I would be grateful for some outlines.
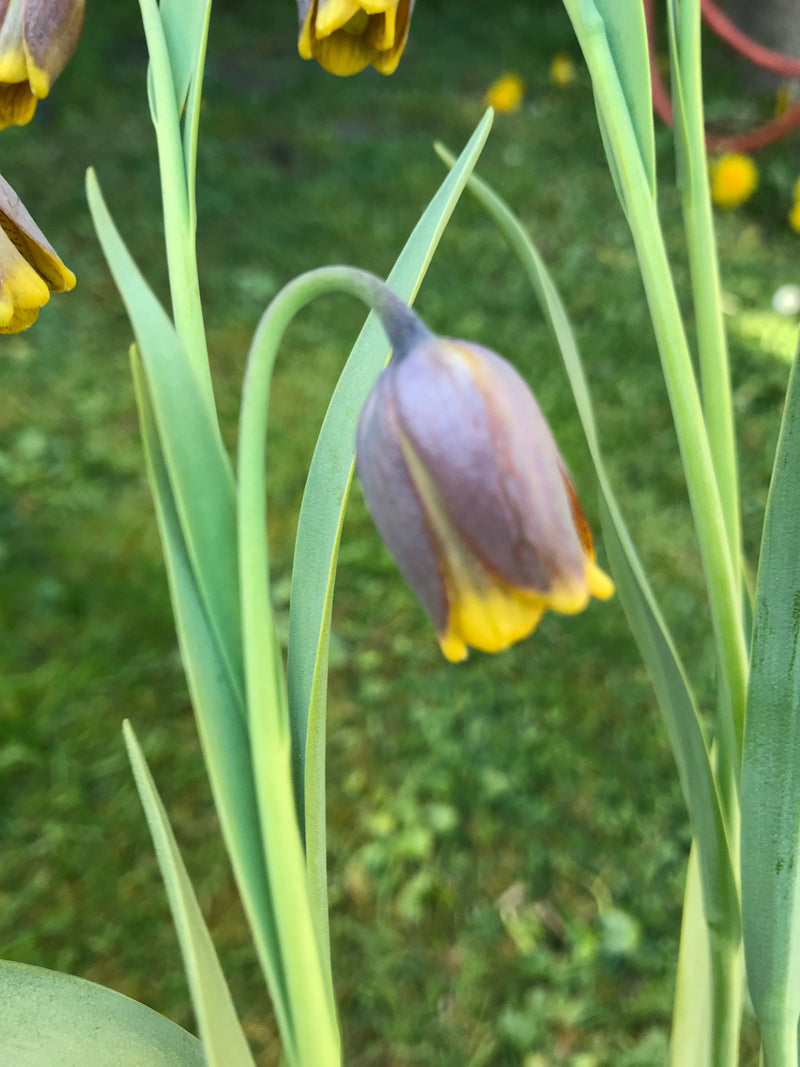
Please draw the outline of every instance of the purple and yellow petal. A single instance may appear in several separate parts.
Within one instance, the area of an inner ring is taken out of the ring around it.
[[[51,291],[63,291],[75,287],[75,276],[59,257],[7,182],[0,176],[0,333],[20,332],[35,321],[40,307],[47,303]]]
[[[10,125],[23,125],[33,117],[38,99],[47,96],[53,83],[74,53],[82,30],[84,14],[84,0],[5,0],[0,6],[0,129]]]
[[[47,95],[53,83],[62,72],[76,50],[83,28],[85,4],[84,0],[26,0],[23,39],[28,71],[28,79],[34,93],[41,98]]]
[[[489,652],[500,651],[534,631],[546,609],[572,615],[585,609],[592,595],[605,599],[613,593],[613,583],[596,564],[590,531],[544,416],[523,379],[504,359],[478,345],[424,335],[395,356],[368,397],[358,430],[357,463],[367,505],[386,543],[433,622],[444,655],[453,662],[466,658],[468,646]]]

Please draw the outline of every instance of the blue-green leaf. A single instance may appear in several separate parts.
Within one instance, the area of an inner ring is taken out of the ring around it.
[[[683,907],[670,1045],[669,1067],[709,1067],[711,1044],[712,997],[710,947],[703,907],[703,891],[700,877],[696,842],[693,842],[689,857]]]
[[[131,725],[127,721],[122,725],[125,741],[143,808],[146,816],[169,899],[173,919],[178,935],[208,1067],[254,1067],[254,1062],[235,1010],[219,961],[162,803]]]
[[[290,1051],[293,1046],[289,1009],[275,920],[269,891],[252,767],[251,750],[244,709],[227,678],[212,631],[205,614],[185,544],[141,362],[134,349],[131,360],[147,468],[160,531],[180,648],[216,807],[262,968],[267,978],[281,1032]]]
[[[146,1006],[110,989],[66,974],[6,961],[0,961],[0,1061],[9,1067],[111,1067],[207,1067],[202,1046],[198,1040],[179,1026]]]
[[[759,563],[752,642],[742,777],[742,895],[746,964],[750,993],[760,1026],[766,1067],[797,1064],[797,1033],[800,1004],[800,655],[800,557],[800,494],[797,487],[800,468],[800,378],[797,358],[791,373],[767,505]]]
[[[130,317],[147,376],[159,438],[169,474],[169,480],[195,580],[232,687],[240,704],[243,700],[243,672],[239,614],[237,548],[235,524],[235,489],[230,464],[216,423],[201,392],[196,375],[185,354],[171,320],[143,278],[116,229],[106,207],[93,172],[87,172],[87,196],[98,236]]]
[[[608,54],[620,85],[651,194],[655,199],[656,191],[655,143],[646,27],[642,3],[629,0],[564,0],[593,79],[613,76],[610,66],[605,63],[603,52]],[[616,166],[610,150],[608,154],[613,173]]]

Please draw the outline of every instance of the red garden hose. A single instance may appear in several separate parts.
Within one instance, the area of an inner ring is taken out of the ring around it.
[[[701,0],[702,16],[710,28],[734,50],[761,68],[786,77],[800,78],[800,58],[785,56],[755,42],[745,35],[719,8],[713,0]],[[756,150],[783,137],[790,131],[800,125],[800,103],[796,103],[783,114],[750,130],[737,134],[721,134],[706,130],[706,145],[709,150],[746,152]],[[647,27],[650,58],[652,99],[655,112],[668,125],[673,126],[673,108],[658,67],[656,49],[656,33],[654,13],[654,0],[643,0]]]

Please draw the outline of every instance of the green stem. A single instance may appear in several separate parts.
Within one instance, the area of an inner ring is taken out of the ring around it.
[[[565,0],[590,70],[596,98],[615,155],[616,169],[623,186],[624,204],[635,245],[656,336],[676,430],[705,574],[717,652],[728,702],[731,709],[729,743],[736,753],[735,766],[738,777],[746,701],[747,657],[741,621],[741,593],[732,564],[726,527],[699,395],[657,213],[601,19],[588,17],[580,0]]]
[[[741,938],[733,940],[726,937],[717,937],[714,932],[709,930],[710,943],[711,985],[710,1026],[711,1056],[710,1067],[737,1067],[739,1060],[742,997],[744,984],[744,959]],[[738,871],[738,848],[734,857]]]
[[[727,344],[722,312],[719,268],[708,177],[704,133],[700,19],[699,1],[681,3],[678,28],[675,24],[674,6],[668,4],[671,60],[677,75],[674,79],[676,110],[675,131],[679,162],[679,179],[697,328],[697,339],[704,412],[712,456],[728,538],[734,575],[738,576],[740,565],[740,511],[733,409]]]
[[[217,418],[206,342],[196,257],[194,223],[194,206],[190,205],[180,123],[168,50],[159,12],[155,0],[139,0],[149,55],[153,100],[153,120],[156,133],[162,193],[166,248],[172,305],[176,329],[196,374],[203,394],[216,422]]]
[[[401,346],[425,329],[417,317],[383,282],[370,274],[344,267],[330,267],[308,272],[289,283],[270,304],[261,319],[251,345],[243,393],[239,442],[239,548],[244,658],[254,763],[270,882],[299,1049],[299,1062],[305,1067],[320,1067],[337,1062],[338,1050],[328,928],[324,782],[324,752],[309,746],[305,771],[306,788],[315,795],[305,808],[306,852],[304,857],[291,776],[291,734],[279,652],[274,642],[274,623],[269,600],[269,549],[264,527],[267,507],[266,460],[269,397],[272,372],[283,335],[294,316],[319,294],[334,292],[348,292],[379,312],[393,346]]]

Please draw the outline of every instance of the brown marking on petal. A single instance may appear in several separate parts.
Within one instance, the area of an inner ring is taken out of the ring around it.
[[[33,116],[37,103],[37,96],[32,92],[28,81],[0,85],[0,130],[13,125],[26,125]]]
[[[11,186],[0,175],[0,227],[25,259],[42,277],[53,292],[71,290],[75,284],[75,277],[72,271],[67,268],[34,221]]]
[[[46,96],[52,84],[63,70],[76,50],[83,28],[85,0],[27,0],[25,9],[24,32],[24,45],[29,67],[29,77],[32,87],[39,97]]]
[[[595,556],[592,534],[573,485],[563,465],[561,471],[571,508],[576,530],[583,548],[590,559],[594,560]]]

